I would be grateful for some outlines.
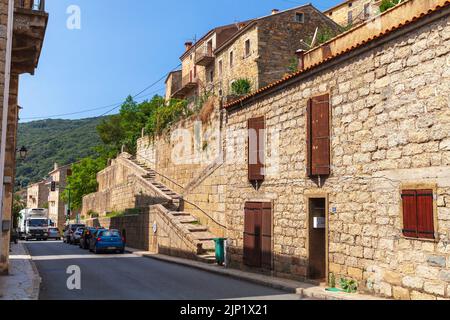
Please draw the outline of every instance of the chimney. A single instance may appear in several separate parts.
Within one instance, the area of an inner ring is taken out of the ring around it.
[[[302,49],[300,49],[296,51],[296,55],[298,58],[298,71],[302,71],[304,68],[304,55],[305,51]]]
[[[54,170],[58,170],[58,167],[59,169],[58,163],[54,163]]]
[[[278,9],[272,9],[272,15],[279,13],[280,10]]]
[[[192,48],[193,44],[193,43],[189,41],[190,42],[185,42],[185,47],[186,51],[188,51]]]

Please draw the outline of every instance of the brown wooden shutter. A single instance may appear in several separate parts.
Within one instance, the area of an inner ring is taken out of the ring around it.
[[[330,115],[329,104],[329,95],[328,95],[319,96],[312,99],[312,109],[311,113],[312,123],[312,171],[313,175],[330,175],[330,130],[329,119]]]
[[[260,181],[264,180],[265,174],[264,175],[265,155],[265,121],[264,117],[248,119],[248,130],[249,134],[248,141],[248,175],[250,181]]]
[[[402,193],[403,220],[403,235],[407,237],[417,237],[417,210],[416,195],[416,191],[412,190],[404,190]]]
[[[246,203],[245,208],[245,214],[244,223],[245,227],[244,234],[244,249],[243,256],[244,264],[248,266],[255,267],[261,267],[261,245],[260,241],[261,235],[262,220],[260,206],[256,203]]]
[[[417,190],[417,233],[419,238],[433,239],[435,238],[434,231],[433,205],[433,190]]]
[[[262,266],[268,269],[272,269],[272,223],[273,219],[272,214],[272,207],[271,203],[261,203],[262,219],[262,235],[261,233],[262,239],[261,238],[262,246]]]
[[[312,121],[311,118],[312,102],[312,98],[308,100],[306,115],[306,127],[305,125],[306,133],[306,139],[307,143],[306,150],[306,161],[307,175],[308,177],[312,176],[312,163],[311,159],[312,151],[311,128]]]
[[[422,238],[427,239],[435,239],[434,226],[433,203],[433,190],[405,190],[402,192],[403,212],[403,234],[408,237]]]

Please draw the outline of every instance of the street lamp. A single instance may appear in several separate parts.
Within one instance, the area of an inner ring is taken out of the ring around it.
[[[27,159],[26,158],[28,153],[28,149],[24,146],[23,146],[17,151],[19,151],[19,155],[21,160]]]

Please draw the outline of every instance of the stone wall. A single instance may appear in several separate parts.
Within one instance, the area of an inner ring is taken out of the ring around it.
[[[325,12],[326,15],[342,26],[349,26],[348,16],[350,10],[352,12],[353,24],[360,22],[364,19],[364,5],[369,4],[370,11],[369,12],[371,17],[380,13],[379,5],[382,1],[374,0],[351,0],[351,6],[349,6],[349,3],[344,3]]]
[[[181,122],[172,127],[170,132],[151,140],[147,137],[143,137],[138,141],[137,154],[137,159],[157,171],[156,179],[174,191],[182,195],[185,201],[185,210],[197,217],[203,225],[207,225],[213,233],[220,235],[224,233],[225,215],[225,203],[226,177],[221,156],[223,144],[221,133],[221,117],[219,109],[216,105],[208,121],[204,123],[195,117]]]
[[[339,277],[349,277],[358,281],[361,290],[399,299],[432,299],[450,297],[450,111],[448,98],[450,94],[450,26],[447,8],[447,15],[405,34],[396,31],[399,37],[347,58],[333,66],[309,73],[296,83],[260,99],[253,100],[243,107],[229,113],[227,129],[236,132],[247,129],[247,118],[265,116],[268,133],[279,130],[279,171],[269,172],[263,184],[256,191],[247,180],[246,143],[227,140],[227,147],[235,147],[241,161],[227,162],[226,169],[228,186],[226,200],[228,236],[231,240],[230,253],[232,266],[244,268],[242,261],[245,201],[264,200],[273,202],[273,230],[274,274],[288,277],[301,278],[307,276],[308,260],[308,196],[322,196],[328,198],[328,271]],[[331,141],[332,175],[319,185],[306,177],[306,136],[305,129],[307,100],[323,93],[330,93],[332,109]],[[401,189],[410,187],[426,187],[435,190],[436,241],[416,240],[402,237]],[[268,169],[275,165],[269,162]]]
[[[128,165],[119,158],[113,160],[111,165],[96,176],[99,183],[99,187],[98,192],[83,197],[82,215],[88,217],[90,212],[97,213],[102,216],[115,211],[123,211],[134,208],[145,208],[152,204],[163,203],[167,202],[167,199],[161,197],[161,195],[145,181],[146,180],[141,178],[141,172]]]

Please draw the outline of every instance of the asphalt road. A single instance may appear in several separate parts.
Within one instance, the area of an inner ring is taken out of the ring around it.
[[[131,254],[115,255],[105,254],[95,255],[71,245],[51,241],[47,242],[27,242],[26,245],[39,271],[42,280],[40,294],[41,300],[173,300],[218,300],[222,299],[283,300],[300,299],[297,295],[251,283],[222,276],[187,267],[138,256]],[[78,266],[81,271],[81,290],[68,290],[67,281],[71,274],[67,274],[68,266]]]

